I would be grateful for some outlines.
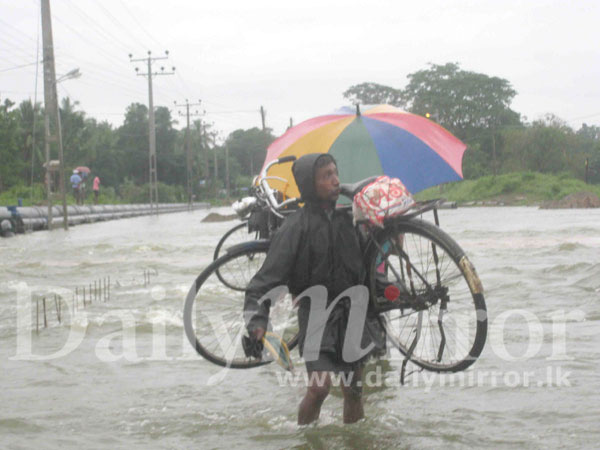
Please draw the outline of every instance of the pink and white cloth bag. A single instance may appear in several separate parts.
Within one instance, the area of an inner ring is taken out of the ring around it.
[[[376,180],[363,188],[359,193],[354,196],[353,203],[353,216],[355,222],[364,220],[368,220],[376,226],[383,227],[383,223],[386,218],[397,216],[402,214],[408,210],[415,202],[410,193],[399,179],[386,176],[379,176]]]

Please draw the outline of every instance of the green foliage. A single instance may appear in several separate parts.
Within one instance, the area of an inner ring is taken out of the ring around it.
[[[387,103],[409,108],[417,114],[432,113],[432,118],[464,140],[468,147],[463,159],[463,173],[466,180],[477,181],[472,186],[466,181],[454,188],[458,197],[513,196],[525,190],[540,199],[558,196],[574,188],[573,183],[586,177],[592,183],[600,184],[600,127],[584,125],[576,132],[556,116],[549,115],[532,123],[521,123],[519,114],[511,110],[510,104],[516,93],[507,80],[460,69],[459,64],[450,63],[442,65],[431,64],[423,70],[411,73],[404,90],[372,83],[363,83],[351,87],[343,94],[348,100],[363,103]],[[189,135],[174,128],[175,123],[168,108],[158,107],[155,114],[159,201],[186,201],[187,162],[186,143],[190,142],[193,192],[199,201],[221,196],[226,185],[225,168],[228,164],[231,196],[240,196],[263,165],[267,146],[275,139],[270,130],[235,130],[221,146],[216,143],[217,133],[211,125],[198,121],[192,122]],[[137,102],[126,107],[123,125],[117,128],[86,116],[76,101],[66,98],[61,101],[61,116],[65,154],[66,179],[74,167],[82,165],[92,169],[90,181],[97,175],[101,180],[100,202],[146,202],[149,196],[148,181],[148,108]],[[7,99],[0,107],[0,198],[4,204],[15,203],[20,197],[26,202],[41,203],[45,202],[44,179],[44,124],[42,107],[27,100],[17,107]],[[557,175],[555,184],[545,181],[538,172]],[[51,159],[57,159],[57,144],[51,144]],[[513,179],[509,173],[520,172]],[[493,174],[499,175],[495,178],[485,178]],[[88,192],[87,203],[93,196]]]
[[[365,105],[370,104],[387,104],[400,107],[404,107],[405,103],[402,98],[402,93],[400,90],[387,86],[371,82],[367,82],[352,86],[343,93],[344,98],[348,99],[353,104],[361,104]]]
[[[560,119],[551,114],[530,124],[522,123],[519,114],[511,109],[511,103],[516,93],[508,80],[461,69],[458,63],[447,63],[443,65],[434,64],[408,75],[408,83],[402,90],[373,83],[364,83],[352,86],[343,95],[348,99],[359,102],[404,104],[411,112],[422,115],[430,112],[432,120],[439,123],[465,142],[469,148],[463,159],[463,174],[466,179],[476,179],[486,175],[495,175],[526,170],[547,173],[566,172],[569,176],[600,184],[600,127],[584,125],[576,132]],[[510,192],[513,188],[507,184],[505,191]]]
[[[4,205],[9,206],[18,204],[18,199],[22,199],[23,206],[32,206],[42,204],[45,200],[45,190],[43,184],[34,184],[32,187],[21,184],[12,186],[8,189],[0,193],[0,205]]]
[[[240,174],[252,177],[258,173],[263,164],[266,154],[266,148],[273,142],[274,137],[269,130],[263,131],[257,128],[253,128],[248,130],[237,130],[231,133],[227,139],[226,145],[229,147],[229,155],[239,162],[240,170]]]
[[[466,180],[430,188],[417,194],[415,197],[420,200],[426,200],[436,198],[441,198],[462,203],[491,200],[498,200],[513,204],[535,204],[548,200],[558,200],[570,194],[583,191],[593,192],[600,196],[600,186],[586,184],[582,181],[571,177],[567,174],[544,174],[537,172],[514,172],[496,176],[488,175],[475,180]]]
[[[14,104],[7,99],[0,107],[0,191],[7,187],[12,186],[21,182],[21,177],[24,172],[27,163],[23,157],[23,150],[24,144],[20,138],[22,134],[22,123],[19,119],[19,113],[11,109]]]
[[[429,68],[412,73],[408,75],[409,82],[402,92],[403,99],[409,106],[411,112],[421,115],[431,113],[436,121],[447,128],[461,139],[468,139],[477,131],[494,129],[507,122],[518,121],[518,115],[510,110],[510,104],[516,93],[507,80],[469,71],[461,70],[457,63],[448,63],[444,65],[430,64]]]

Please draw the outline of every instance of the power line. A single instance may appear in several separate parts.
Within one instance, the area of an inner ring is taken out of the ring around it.
[[[36,119],[37,115],[35,114],[36,110],[37,99],[38,83],[39,61],[39,57],[40,25],[41,17],[42,16],[38,15],[38,22],[36,28],[37,32],[36,59],[36,73],[34,79],[34,90],[35,92],[34,97],[34,101],[32,107],[33,116],[32,121],[33,122],[32,127],[31,161],[30,184],[30,200],[34,199],[33,198],[33,180],[34,166],[35,144],[35,140],[36,132],[35,134]]]
[[[44,62],[42,61],[37,62],[36,60],[36,62],[25,64],[8,68],[7,68],[0,70],[0,73],[14,70],[26,67],[28,67],[36,65],[40,62]]]
[[[94,2],[102,9],[105,14],[109,19],[115,23],[118,29],[124,30],[132,36],[134,41],[139,44],[142,48],[146,45],[137,39],[139,38],[133,34],[129,29],[128,27],[122,24],[98,1]]]
[[[20,37],[24,37],[31,41],[35,44],[36,40],[23,33],[24,32],[20,29],[1,19],[0,18],[0,22],[11,29],[15,30],[17,35]],[[3,30],[4,33],[6,33],[6,30]]]
[[[90,24],[92,28],[103,40],[107,40],[107,38],[111,40],[123,49],[124,52],[128,52],[130,49],[111,33],[101,27],[96,20],[91,17],[84,11],[75,5],[75,3],[70,0],[66,0],[72,7],[74,12],[84,19],[88,23]]]
[[[162,43],[158,42],[141,24],[137,19],[135,15],[131,12],[125,3],[121,0],[120,1],[120,2],[123,7],[134,21],[146,35],[160,47],[163,47]]]
[[[583,116],[568,120],[567,123],[570,123],[576,121],[593,117],[600,116],[600,112],[592,114],[584,116]]]
[[[124,64],[123,60],[119,59],[112,54],[107,52],[103,47],[99,46],[88,38],[88,37],[80,33],[74,28],[67,23],[63,21],[59,18],[55,17],[58,22],[59,22],[70,30],[76,35],[86,42],[90,44],[96,50],[100,53],[104,54],[107,58],[112,60],[114,62],[119,65]]]

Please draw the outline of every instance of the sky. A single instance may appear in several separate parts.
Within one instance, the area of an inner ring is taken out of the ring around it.
[[[180,130],[185,124],[184,111],[173,103],[202,103],[190,109],[215,127],[223,138],[233,130],[261,127],[260,106],[266,110],[266,123],[277,137],[284,133],[292,118],[294,124],[332,111],[348,103],[341,94],[352,85],[368,81],[403,89],[408,74],[427,68],[429,64],[459,63],[462,69],[507,79],[517,92],[511,107],[531,121],[551,112],[577,130],[583,123],[600,126],[600,3],[596,0],[561,1],[545,0],[430,0],[423,2],[364,0],[243,1],[239,0],[198,1],[182,0],[50,0],[57,76],[79,67],[82,77],[59,83],[59,97],[69,96],[87,116],[119,126],[123,121],[126,107],[133,102],[148,104],[147,77],[137,76],[135,70],[147,71],[145,63],[131,63],[129,57],[163,56],[168,49],[169,59],[154,62],[155,70],[175,68],[175,74],[154,77],[154,105],[170,108]],[[42,58],[40,11],[40,0],[0,0],[0,100],[43,99],[42,66],[35,63]]]

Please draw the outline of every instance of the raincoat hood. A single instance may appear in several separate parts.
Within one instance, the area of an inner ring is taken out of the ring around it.
[[[318,159],[326,155],[334,160],[332,161],[338,164],[329,154],[323,153],[310,153],[312,154],[307,154],[298,159],[293,163],[292,170],[296,183],[300,192],[302,201],[307,202],[318,202],[318,198],[316,194],[315,185],[315,167]]]

